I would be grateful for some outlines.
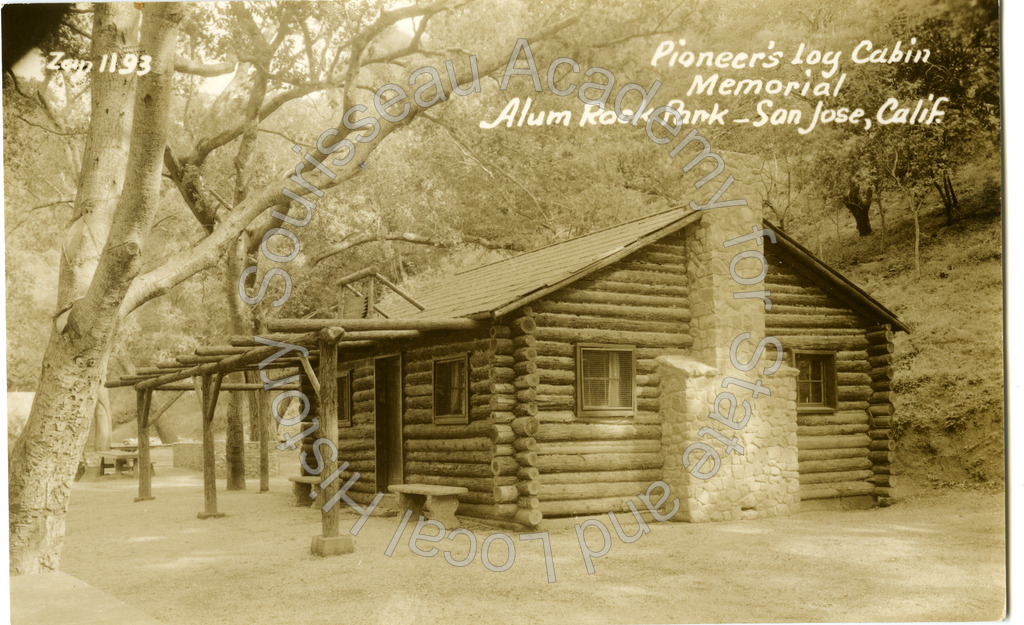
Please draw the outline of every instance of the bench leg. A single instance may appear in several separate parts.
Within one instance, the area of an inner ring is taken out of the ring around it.
[[[402,511],[407,510],[411,510],[416,519],[422,512],[424,504],[425,496],[412,494],[400,493],[398,500],[399,509]]]
[[[431,513],[431,517],[439,521],[444,524],[446,528],[453,529],[458,526],[458,522],[456,518],[455,513],[459,505],[459,501],[457,495],[444,495],[442,496],[428,496],[426,499],[426,507]]]

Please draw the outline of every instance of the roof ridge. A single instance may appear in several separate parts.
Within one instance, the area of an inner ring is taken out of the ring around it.
[[[593,236],[610,230],[627,226],[634,223],[683,209],[688,208],[687,204],[679,204],[660,211],[605,227],[594,231],[558,241],[554,241],[540,247],[534,248],[506,258],[493,261],[457,272],[452,276],[457,276],[482,269],[496,264],[505,262],[533,254],[554,246],[561,245],[587,237]]]

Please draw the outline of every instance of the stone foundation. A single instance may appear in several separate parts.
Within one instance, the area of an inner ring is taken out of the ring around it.
[[[182,442],[174,444],[173,457],[173,467],[203,472],[203,446],[201,442]],[[258,442],[246,441],[245,446],[245,478],[259,479],[260,458]],[[216,477],[222,479],[227,477],[227,469],[225,447],[224,442],[218,442],[215,446],[216,470]],[[269,476],[275,476],[279,474],[279,460],[276,453],[272,449],[269,458]]]

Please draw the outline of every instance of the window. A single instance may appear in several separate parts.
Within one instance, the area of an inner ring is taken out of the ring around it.
[[[468,423],[468,355],[454,358],[436,359],[433,363],[433,417],[435,423],[449,424],[454,423]]]
[[[824,353],[795,353],[795,365],[799,372],[797,382],[797,403],[799,409],[832,409],[836,408],[835,375],[835,359],[834,354]]]
[[[337,404],[338,422],[339,426],[346,427],[351,426],[351,409],[350,372],[343,372],[338,374],[337,381]]]
[[[579,416],[628,416],[634,413],[635,403],[634,350],[633,346],[609,346],[579,345],[577,349],[577,368],[578,386],[577,391]]]

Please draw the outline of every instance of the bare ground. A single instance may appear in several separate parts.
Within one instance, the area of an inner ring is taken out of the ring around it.
[[[283,477],[273,479],[271,493],[258,494],[252,481],[248,491],[227,493],[220,480],[219,503],[226,518],[201,521],[195,515],[202,507],[201,474],[169,468],[169,450],[159,450],[153,502],[133,503],[136,484],[131,478],[86,479],[77,484],[71,501],[62,569],[167,623],[638,623],[699,622],[991,620],[1003,617],[1005,601],[1004,510],[1003,492],[968,490],[929,491],[910,496],[891,508],[850,511],[810,512],[787,518],[707,524],[653,523],[650,532],[629,545],[620,541],[606,516],[613,543],[607,556],[594,559],[595,573],[588,576],[575,531],[570,527],[550,532],[556,583],[548,583],[541,541],[515,541],[515,562],[507,572],[490,572],[481,562],[480,547],[487,536],[501,531],[467,522],[479,539],[475,560],[461,568],[446,563],[442,552],[429,559],[410,552],[411,524],[390,558],[384,554],[401,519],[372,517],[356,537],[356,553],[327,559],[309,555],[310,538],[321,530],[318,510],[292,507],[289,485]],[[459,536],[433,544],[421,540],[420,549],[436,546],[462,560],[468,552],[468,538]],[[494,566],[506,561],[505,544],[496,539],[488,552]],[[589,528],[586,536],[595,550],[600,546],[599,531]],[[349,512],[341,520],[345,532],[358,518]]]

